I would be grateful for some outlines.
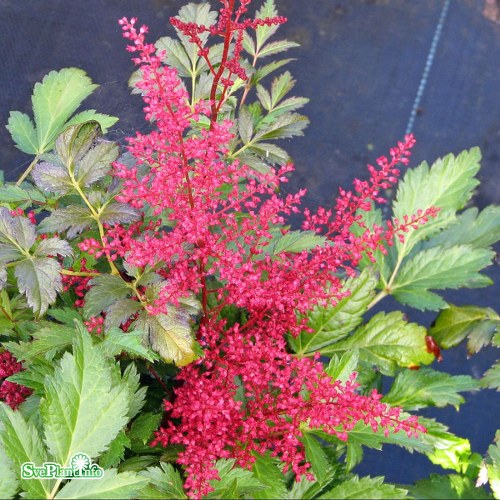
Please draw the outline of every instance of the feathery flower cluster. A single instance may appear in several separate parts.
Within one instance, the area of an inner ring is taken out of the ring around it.
[[[22,364],[17,361],[11,353],[7,351],[0,352],[0,399],[10,406],[12,409],[16,409],[31,393],[30,389],[24,386],[5,380],[4,379],[22,370],[23,369]]]
[[[229,162],[225,158],[232,135],[230,121],[217,118],[233,73],[240,76],[237,40],[231,57],[228,44],[246,28],[283,22],[282,18],[253,22],[239,21],[250,0],[242,0],[237,10],[234,0],[223,0],[219,22],[210,28],[174,19],[172,23],[199,46],[201,56],[208,58],[199,35],[203,33],[222,35],[228,47],[215,74],[211,101],[190,105],[187,92],[174,69],[162,64],[162,54],[156,54],[154,46],[145,42],[147,27],[135,28],[136,20],[120,20],[125,37],[132,43],[127,49],[138,55],[133,59],[141,68],[139,87],[144,98],[146,119],[154,121],[155,131],[129,139],[129,150],[136,160],[136,167],[115,163],[115,175],[123,180],[119,200],[137,208],[150,207],[158,221],[141,235],[116,228],[121,253],[135,266],[161,266],[161,274],[166,280],[157,309],[164,312],[166,305],[192,293],[201,295],[203,311],[198,336],[206,356],[180,371],[174,399],[164,404],[171,419],[157,434],[155,443],[185,445],[178,461],[188,472],[186,487],[195,496],[210,492],[209,481],[217,477],[215,463],[218,458],[235,458],[240,466],[249,467],[254,459],[252,452],[271,452],[299,477],[309,471],[300,437],[307,428],[319,429],[343,439],[359,420],[388,432],[403,430],[410,434],[424,430],[413,418],[402,420],[399,410],[380,403],[380,395],[358,396],[354,379],[342,384],[329,378],[318,359],[298,358],[288,354],[285,337],[308,329],[301,316],[317,304],[332,304],[348,294],[336,274],[343,269],[352,275],[362,256],[382,249],[409,226],[423,223],[432,213],[419,213],[410,220],[371,230],[363,226],[359,212],[371,210],[372,202],[382,201],[379,192],[397,181],[397,163],[406,163],[414,140],[410,134],[390,152],[390,160],[384,157],[377,159],[378,168],[370,167],[370,180],[354,182],[354,192],[341,191],[334,210],[319,209],[314,215],[306,209],[304,227],[325,236],[325,243],[308,252],[282,252],[276,255],[269,251],[279,226],[283,235],[289,231],[282,226],[288,214],[297,212],[304,191],[282,198],[275,193],[279,184],[286,181],[285,174],[294,169],[289,165],[262,175],[237,161]],[[245,322],[229,324],[220,318],[221,309],[230,305],[244,310]],[[210,128],[193,131],[191,124],[203,115],[210,118]],[[358,237],[350,231],[355,222],[366,230]],[[218,284],[215,289],[208,287],[209,279]]]

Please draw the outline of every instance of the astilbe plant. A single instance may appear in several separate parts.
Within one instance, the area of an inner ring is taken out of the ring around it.
[[[378,158],[378,169],[370,167],[370,181],[355,181],[355,191],[341,192],[333,210],[319,209],[314,215],[307,211],[304,228],[322,235],[324,241],[309,252],[270,254],[265,251],[273,239],[272,229],[283,225],[288,214],[296,212],[304,191],[283,198],[275,193],[293,167],[289,165],[262,175],[240,162],[226,160],[233,122],[217,118],[233,75],[247,78],[238,62],[243,29],[261,24],[282,23],[283,18],[238,22],[248,2],[235,9],[234,2],[224,2],[217,25],[209,27],[174,20],[174,24],[196,44],[198,32],[224,35],[224,51],[218,71],[211,69],[214,77],[210,100],[191,106],[185,89],[175,69],[164,66],[153,45],[145,42],[146,26],[136,29],[136,19],[120,21],[142,78],[135,85],[144,95],[146,119],[155,121],[154,131],[130,139],[128,148],[137,163],[132,167],[116,162],[115,175],[124,181],[119,200],[140,209],[148,205],[169,230],[152,229],[119,241],[128,262],[139,267],[161,267],[161,274],[167,281],[151,314],[162,313],[189,293],[201,296],[202,312],[197,338],[203,349],[203,356],[180,371],[173,399],[165,402],[169,423],[157,433],[154,443],[184,445],[177,461],[185,466],[189,476],[184,486],[194,494],[203,495],[210,491],[209,480],[219,477],[214,463],[220,458],[236,458],[240,466],[249,467],[255,459],[255,454],[270,451],[294,471],[298,479],[305,473],[312,478],[300,439],[304,425],[344,438],[359,420],[390,433],[402,430],[411,435],[423,430],[414,417],[402,418],[399,409],[382,404],[376,391],[370,396],[357,395],[354,377],[344,384],[329,377],[319,359],[297,358],[288,353],[285,336],[296,335],[307,328],[303,315],[317,305],[333,304],[350,292],[341,289],[340,270],[354,276],[354,269],[364,254],[370,255],[405,230],[405,225],[366,230],[357,237],[349,229],[362,218],[357,211],[370,211],[372,201],[383,201],[379,193],[397,181],[397,163],[406,163],[415,139],[409,135],[391,151],[391,159]],[[220,316],[221,309],[233,306],[245,310],[245,322],[229,325]],[[189,136],[190,125],[204,115],[210,119],[209,127]],[[406,222],[415,225],[425,222],[436,210],[430,209]],[[231,58],[227,49],[234,37],[235,43]],[[219,286],[211,288],[209,282],[215,278]],[[220,79],[223,91],[215,93]],[[208,52],[200,48],[200,55],[207,57]],[[139,166],[148,165],[146,174]],[[281,235],[290,231],[282,227]]]
[[[499,346],[500,317],[492,309],[448,304],[434,289],[486,286],[490,280],[479,273],[494,257],[491,247],[500,237],[500,207],[463,210],[477,185],[480,154],[477,148],[411,169],[398,181],[400,165],[407,165],[415,140],[410,134],[368,168],[367,180],[356,179],[351,190],[341,189],[331,208],[301,209],[305,189],[293,194],[279,194],[294,169],[288,154],[272,141],[300,135],[308,120],[296,112],[308,99],[287,96],[295,83],[287,71],[273,80],[268,91],[262,81],[291,60],[283,59],[262,65],[260,59],[298,45],[286,40],[268,41],[285,19],[277,14],[273,0],[266,0],[254,18],[248,16],[249,0],[221,0],[218,14],[206,4],[187,4],[171,22],[180,40],[164,37],[154,45],[145,40],[148,30],[133,18],[119,20],[137,68],[130,81],[134,92],[142,95],[149,132],[128,139],[127,153],[101,136],[117,119],[89,110],[72,115],[95,86],[84,72],[73,67],[49,73],[33,92],[34,121],[21,112],[11,112],[8,127],[19,149],[36,157],[16,184],[0,185],[0,495],[54,498],[100,496],[127,498],[243,497],[282,498],[404,497],[408,491],[383,482],[381,478],[359,477],[351,472],[364,456],[362,446],[377,448],[390,443],[426,454],[432,462],[462,475],[432,477],[408,488],[420,498],[435,490],[463,498],[476,495],[475,477],[498,493],[499,447],[492,446],[485,460],[439,422],[405,413],[429,406],[460,405],[464,400],[458,392],[500,386],[500,364],[493,366],[480,381],[421,366],[443,358],[442,351],[467,339],[470,353],[489,343]],[[72,456],[83,453],[98,462],[105,475],[98,481],[19,477],[24,462],[70,464]],[[401,311],[380,312],[368,319],[365,314],[388,295],[413,308],[441,311],[429,329],[409,321]],[[391,216],[382,217],[383,192],[398,185]],[[287,225],[290,216],[302,217],[302,231]],[[382,396],[382,380],[394,379]]]

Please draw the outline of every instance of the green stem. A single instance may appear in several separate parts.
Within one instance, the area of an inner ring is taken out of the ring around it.
[[[72,276],[91,277],[95,277],[100,275],[102,273],[94,272],[80,272],[63,269],[60,272],[65,275]]]
[[[16,183],[16,186],[19,186],[26,178],[31,172],[34,167],[38,162],[40,158],[40,154],[37,154],[33,160],[25,171],[21,176]]]

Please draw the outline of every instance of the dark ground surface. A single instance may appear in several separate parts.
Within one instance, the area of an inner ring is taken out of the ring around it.
[[[295,94],[312,98],[304,111],[312,120],[304,138],[298,138],[284,145],[294,158],[297,170],[288,189],[308,188],[305,205],[330,204],[340,185],[349,186],[353,178],[365,176],[364,166],[389,149],[404,133],[444,0],[277,0],[278,10],[290,20],[280,31],[282,36],[302,44],[292,55],[298,59],[288,67],[297,80]],[[31,113],[29,99],[33,85],[51,70],[70,66],[83,67],[101,88],[84,103],[89,108],[121,117],[111,135],[113,139],[122,140],[144,125],[139,97],[130,98],[126,83],[132,67],[116,20],[123,16],[138,16],[139,22],[150,26],[151,41],[171,31],[166,22],[186,2],[177,0],[44,0],[0,0],[0,37],[3,53],[0,77],[0,123],[6,123],[10,109]],[[452,0],[414,130],[418,142],[411,165],[477,145],[483,150],[482,183],[474,200],[480,207],[500,201],[500,68],[500,26],[482,17],[483,0]],[[437,417],[456,433],[470,439],[474,450],[484,454],[500,424],[500,396],[492,391],[470,395],[458,414],[452,409],[428,411],[427,415]],[[387,447],[384,453],[367,452],[360,474],[385,475],[389,481],[412,482],[435,470],[425,457]],[[467,361],[464,348],[447,351],[441,367],[452,372],[480,377],[500,353],[489,348]],[[486,289],[447,294],[448,301],[457,304],[475,304],[499,309],[500,285],[500,266],[494,265],[487,271],[498,285]],[[29,162],[29,158],[14,148],[3,125],[0,129],[1,167],[10,179],[17,178]],[[433,318],[408,309],[409,318],[429,325]]]

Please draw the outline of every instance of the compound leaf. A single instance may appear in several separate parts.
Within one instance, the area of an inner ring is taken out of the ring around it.
[[[93,345],[90,335],[82,324],[77,324],[76,334],[73,346],[73,353],[66,352],[55,368],[54,374],[45,378],[45,395],[40,404],[40,412],[44,425],[46,443],[55,461],[65,467],[73,455],[78,452],[87,454],[92,458],[96,458],[107,449],[109,445],[128,421],[129,401],[128,387],[119,381],[113,382],[114,367],[105,359],[100,348]],[[101,484],[102,480],[94,482]]]
[[[85,296],[84,315],[87,318],[96,316],[113,304],[119,300],[124,299],[130,295],[132,291],[121,277],[108,274],[103,274],[92,279],[90,283],[92,286]]]
[[[479,148],[473,148],[469,151],[464,151],[456,157],[451,154],[437,160],[430,169],[426,162],[414,169],[409,169],[399,184],[396,199],[393,205],[394,216],[403,222],[405,216],[416,214],[418,210],[424,210],[434,206],[440,209],[438,216],[429,220],[425,225],[417,229],[410,229],[406,235],[404,243],[395,242],[401,257],[409,253],[415,244],[434,233],[454,220],[456,211],[463,208],[472,195],[473,189],[480,183],[475,177],[480,167],[481,154]]]

